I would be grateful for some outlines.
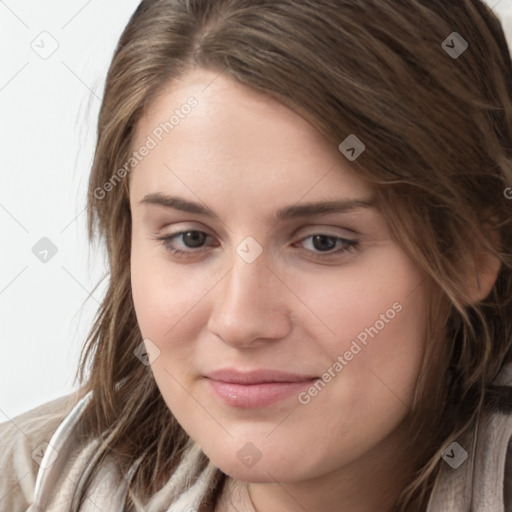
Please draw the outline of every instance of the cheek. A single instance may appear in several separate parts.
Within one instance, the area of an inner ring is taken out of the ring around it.
[[[132,244],[131,263],[131,278],[132,294],[138,323],[143,336],[152,339],[159,345],[172,335],[173,338],[180,337],[174,334],[182,329],[182,325],[186,325],[187,315],[192,312],[212,285],[207,278],[202,280],[196,273],[183,271],[179,266],[166,260],[163,249],[152,242],[137,242]]]
[[[209,273],[187,272],[179,266],[168,261],[161,247],[143,243],[133,246],[131,266],[132,293],[138,325],[143,339],[148,339],[158,347],[159,353],[157,358],[152,362],[151,367],[155,380],[168,407],[182,420],[190,406],[190,398],[187,390],[192,389],[194,380],[201,371],[197,362],[202,360],[201,348],[197,342],[202,328],[206,325],[208,318],[204,298],[219,278]]]
[[[380,350],[388,351],[388,357],[412,354],[422,350],[424,342],[423,337],[426,324],[426,299],[422,282],[424,278],[410,259],[394,246],[389,246],[379,252],[375,251],[371,258],[354,266],[341,267],[331,272],[325,272],[307,280],[298,276],[289,278],[290,286],[306,305],[310,306],[308,310],[304,309],[300,327],[308,329],[311,339],[315,339],[335,357],[349,348],[355,339],[362,348],[369,349],[360,353],[373,351],[377,355]]]
[[[190,407],[189,397],[183,388],[190,388],[195,370],[194,364],[197,359],[196,347],[192,341],[197,329],[197,305],[203,294],[200,283],[195,282],[184,272],[176,272],[177,266],[170,265],[162,254],[161,248],[153,248],[148,244],[141,243],[132,247],[131,272],[132,293],[137,320],[142,337],[148,339],[158,347],[159,355],[151,364],[152,373],[163,398],[170,410],[182,419],[187,416],[187,407]]]
[[[392,272],[392,279],[388,280],[387,273],[370,271],[356,280],[347,279],[338,294],[334,293],[335,287],[325,288],[326,293],[331,291],[330,300],[317,298],[317,304],[323,307],[325,321],[338,334],[322,341],[324,350],[329,354],[330,364],[323,368],[326,385],[313,392],[303,410],[303,418],[310,423],[310,432],[323,431],[327,424],[330,434],[321,443],[329,461],[334,466],[344,457],[357,457],[397,428],[410,410],[425,348],[426,302],[423,287],[418,287],[422,277],[405,260],[398,271]]]
[[[367,419],[368,414],[392,423],[404,414],[411,403],[425,348],[425,339],[427,304],[422,275],[409,258],[395,247],[389,247],[365,267],[365,272],[342,272],[335,278],[325,279],[304,291],[310,304],[314,304],[324,325],[329,326],[330,332],[325,336],[326,327],[320,326],[312,334],[331,362],[321,369],[327,381],[332,374],[336,375],[321,393],[330,403],[342,403],[351,410],[352,418]]]

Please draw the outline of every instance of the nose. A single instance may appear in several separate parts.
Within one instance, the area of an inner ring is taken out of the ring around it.
[[[222,339],[226,344],[239,348],[247,347],[286,337],[291,329],[290,292],[283,283],[269,267],[267,260],[263,254],[250,264],[241,257],[235,253],[232,267],[213,291],[213,303],[208,325],[209,331]]]

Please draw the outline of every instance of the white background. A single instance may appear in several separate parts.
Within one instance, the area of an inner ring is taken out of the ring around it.
[[[106,74],[117,41],[130,16],[138,4],[138,0],[63,0],[59,1],[23,0],[0,0],[0,138],[2,146],[0,166],[0,423],[28,409],[72,391],[79,351],[90,327],[104,288],[104,282],[93,292],[94,288],[105,272],[104,254],[89,250],[86,234],[85,196],[96,135],[95,127]],[[502,19],[512,47],[512,0],[487,0]],[[44,264],[33,254],[32,248],[44,236],[57,247],[57,253]]]

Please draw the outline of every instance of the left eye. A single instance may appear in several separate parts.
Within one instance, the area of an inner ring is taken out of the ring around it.
[[[311,240],[310,245],[312,248],[305,250],[310,253],[313,253],[315,257],[324,258],[333,257],[352,250],[355,250],[358,244],[357,240],[350,240],[338,236],[323,234],[314,234],[303,238],[293,244],[295,246],[302,244],[307,240]],[[167,235],[158,239],[164,246],[169,251],[174,255],[179,257],[191,255],[200,251],[194,249],[203,249],[203,245],[211,236],[204,232],[192,230],[175,233],[171,235]],[[176,246],[176,240],[182,237],[182,244],[181,248]],[[333,251],[337,247],[339,248]]]
[[[357,240],[350,240],[338,236],[323,234],[313,234],[301,239],[298,243],[302,243],[307,240],[312,239],[310,244],[313,248],[313,251],[310,249],[305,249],[309,252],[313,252],[315,257],[322,258],[332,258],[357,248],[358,244]],[[340,247],[336,250],[332,251],[336,246]]]

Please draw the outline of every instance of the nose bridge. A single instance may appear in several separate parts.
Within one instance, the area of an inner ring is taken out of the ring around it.
[[[260,255],[252,261],[244,259],[237,251],[233,258],[233,264],[231,269],[226,278],[226,282],[224,292],[223,302],[231,307],[250,307],[253,311],[265,305],[265,295],[271,295],[269,291],[271,287],[270,281],[272,274],[267,267],[268,262],[263,254]]]
[[[233,256],[232,267],[222,280],[222,284],[215,295],[209,325],[210,330],[219,336],[227,343],[234,345],[247,345],[259,338],[273,338],[285,336],[289,328],[289,316],[283,293],[278,293],[275,277],[267,266],[269,262],[265,254],[261,253],[255,257],[247,258],[247,252],[240,254],[240,248],[248,248],[240,244]]]

